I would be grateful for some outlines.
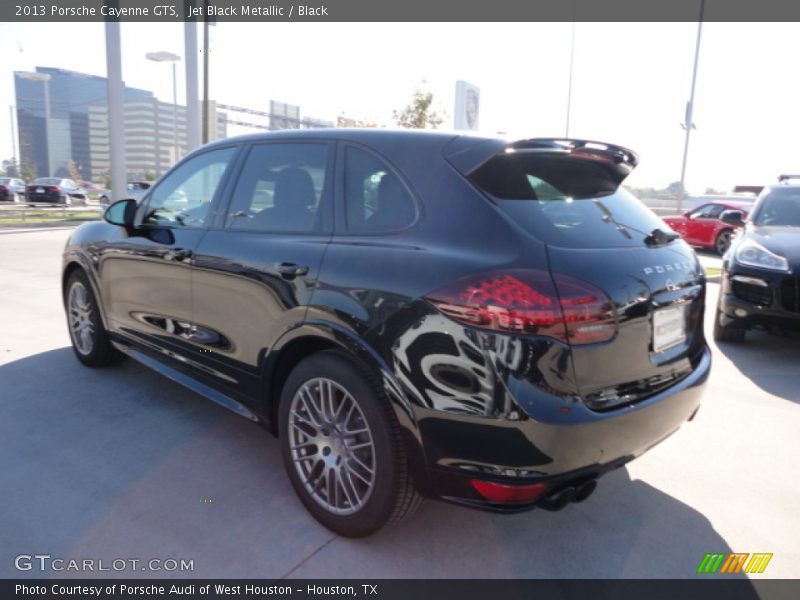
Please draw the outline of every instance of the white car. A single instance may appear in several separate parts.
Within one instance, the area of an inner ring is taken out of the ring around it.
[[[149,188],[150,188],[152,184],[151,182],[143,181],[136,181],[132,182],[129,182],[126,187],[126,194],[125,198],[131,198],[139,201]],[[110,203],[111,191],[106,189],[99,197],[99,203],[106,205]]]

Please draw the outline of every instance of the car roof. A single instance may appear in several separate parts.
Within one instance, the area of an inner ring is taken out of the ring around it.
[[[800,184],[791,184],[779,183],[777,184],[772,184],[768,185],[766,189],[771,192],[777,190],[792,190],[796,191],[800,190]]]
[[[393,129],[379,128],[318,128],[301,130],[290,129],[244,135],[226,138],[209,143],[205,148],[225,145],[232,142],[241,143],[287,139],[314,139],[347,140],[357,142],[368,142],[400,140],[406,141],[416,139],[430,139],[437,136],[444,143],[462,135],[464,133],[442,130]],[[497,139],[497,136],[472,136],[479,140]]]
[[[739,209],[744,210],[749,210],[753,208],[753,202],[741,201],[724,200],[720,201],[712,201],[705,204],[718,204],[723,205],[727,207]]]

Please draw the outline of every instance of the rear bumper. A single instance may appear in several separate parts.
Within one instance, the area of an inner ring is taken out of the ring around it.
[[[63,204],[67,202],[67,195],[27,193],[26,198],[27,202],[32,203]]]
[[[575,404],[570,412],[560,412],[562,422],[543,422],[528,415],[517,420],[435,414],[432,410],[420,415],[419,425],[425,441],[428,466],[429,495],[452,502],[494,511],[511,512],[533,508],[539,500],[524,504],[496,504],[488,501],[477,492],[471,482],[477,480],[519,486],[542,482],[548,483],[548,493],[570,485],[594,479],[629,462],[672,434],[686,421],[692,418],[698,409],[711,366],[711,352],[705,346],[692,373],[671,387],[639,403],[608,412],[598,413]]]

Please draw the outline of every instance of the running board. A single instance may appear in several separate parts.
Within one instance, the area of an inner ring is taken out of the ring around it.
[[[121,343],[114,343],[115,347],[127,355],[151,369],[173,381],[197,393],[231,411],[243,417],[256,422],[261,420],[258,416],[243,404],[209,386],[204,384],[185,374],[131,347]]]

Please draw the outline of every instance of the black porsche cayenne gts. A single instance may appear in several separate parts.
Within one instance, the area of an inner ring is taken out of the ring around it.
[[[721,288],[715,316],[713,335],[718,341],[743,342],[747,330],[756,328],[785,333],[800,333],[800,185],[787,183],[789,179],[800,179],[797,175],[783,175],[780,179],[787,182],[765,187],[745,224],[742,211],[732,210],[724,212],[720,217],[727,223],[741,228],[723,259]]]
[[[576,140],[530,139],[516,141],[442,133],[368,130],[310,130],[273,133],[223,140],[198,149],[173,168],[140,201],[124,200],[109,206],[103,222],[84,224],[71,235],[64,252],[63,289],[70,334],[78,360],[93,368],[114,364],[126,355],[250,419],[264,423],[280,438],[288,477],[304,505],[323,525],[346,536],[365,536],[411,513],[423,496],[491,510],[514,511],[537,506],[553,510],[587,499],[601,475],[630,461],[672,433],[696,412],[712,361],[702,330],[706,281],[693,251],[666,225],[619,185],[638,162],[635,153],[617,146]]]

